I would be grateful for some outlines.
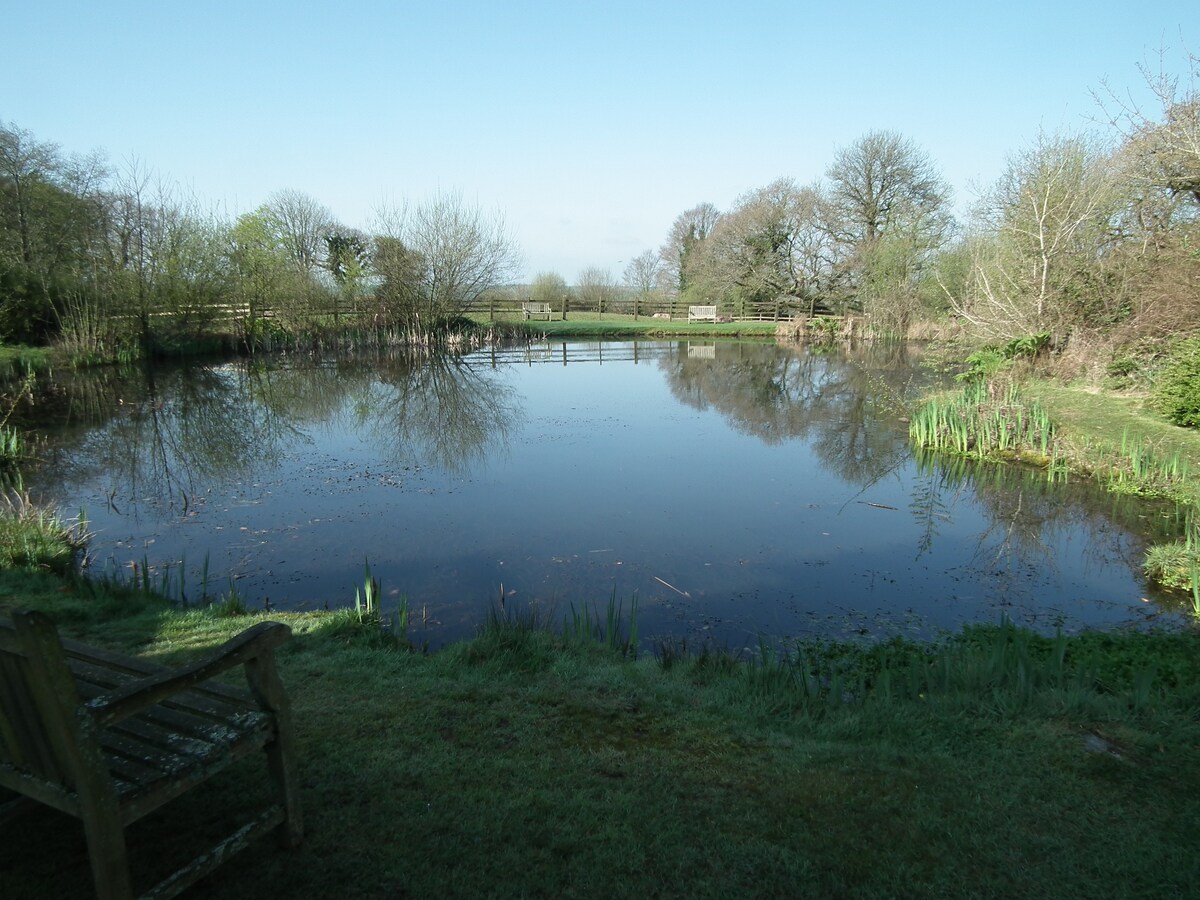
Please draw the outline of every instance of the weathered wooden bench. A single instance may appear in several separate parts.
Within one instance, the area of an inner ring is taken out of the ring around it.
[[[532,318],[544,317],[547,321],[551,320],[553,313],[552,307],[549,303],[527,302],[522,302],[522,308],[524,319],[528,320]]]
[[[688,311],[688,323],[696,321],[710,321],[715,323],[717,320],[717,307],[714,305],[699,305],[695,306],[689,306]]]
[[[21,796],[0,806],[0,820],[33,800],[80,818],[85,833],[95,889],[100,899],[133,897],[124,828],[253,751],[264,750],[275,787],[273,802],[252,820],[154,887],[145,897],[173,897],[258,837],[275,829],[284,846],[297,846],[303,834],[292,749],[293,742],[288,699],[276,672],[273,650],[291,636],[288,626],[267,622],[251,627],[196,664],[174,670],[60,638],[48,617],[38,612],[17,612],[10,621],[0,620],[0,786]],[[244,666],[249,691],[211,681],[213,676],[238,665]]]

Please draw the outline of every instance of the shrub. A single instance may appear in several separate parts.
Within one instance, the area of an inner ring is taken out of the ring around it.
[[[1170,422],[1185,427],[1200,427],[1200,336],[1195,336],[1181,341],[1173,346],[1156,380],[1153,396],[1153,407]]]

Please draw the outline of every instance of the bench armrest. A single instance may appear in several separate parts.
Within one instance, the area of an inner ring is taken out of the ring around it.
[[[275,648],[290,638],[291,629],[282,623],[263,622],[248,629],[225,643],[205,659],[184,668],[166,671],[130,682],[108,693],[92,699],[86,704],[98,725],[102,727],[122,720],[152,706],[173,695],[193,687],[224,671],[262,656],[269,656]]]

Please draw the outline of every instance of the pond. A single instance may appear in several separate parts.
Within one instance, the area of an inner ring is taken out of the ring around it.
[[[25,480],[35,497],[57,501],[66,515],[83,508],[89,521],[93,572],[148,571],[192,603],[235,589],[252,608],[309,609],[351,605],[368,567],[384,588],[385,611],[407,598],[414,638],[435,647],[470,634],[503,596],[506,609],[535,607],[548,616],[638,598],[641,636],[706,641],[731,649],[794,636],[928,636],[972,622],[1015,621],[1038,629],[1133,626],[1175,618],[1170,603],[1146,584],[1139,567],[1146,542],[1173,530],[1172,511],[1107,494],[1089,483],[1051,485],[1042,471],[913,457],[900,410],[933,379],[914,350],[892,345],[822,353],[772,343],[669,341],[601,342],[558,341],[451,356],[397,352],[332,357],[282,356],[183,367],[120,369],[61,376],[34,403],[47,462]]]

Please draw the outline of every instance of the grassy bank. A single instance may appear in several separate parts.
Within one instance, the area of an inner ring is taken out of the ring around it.
[[[1200,878],[1194,847],[1200,824],[1195,788],[1200,782],[1200,641],[1193,635],[1087,635],[1055,642],[1006,628],[973,629],[943,645],[811,646],[739,662],[717,653],[661,652],[635,660],[599,646],[497,616],[474,639],[429,656],[402,651],[375,626],[361,626],[352,614],[276,615],[295,629],[279,663],[295,707],[308,838],[298,851],[254,850],[224,866],[198,890],[213,897],[1030,896],[1181,896]],[[31,606],[48,610],[72,635],[171,662],[190,658],[257,619],[174,609],[159,599],[10,570],[0,573],[0,607]],[[90,885],[78,823],[37,809],[0,831],[0,895],[7,897],[86,896]],[[212,835],[264,788],[254,761],[135,825],[131,833],[139,883],[145,884],[188,852],[197,831]]]
[[[1188,492],[1200,500],[1200,430],[1183,428],[1166,422],[1149,408],[1147,399],[1140,396],[1096,391],[1046,380],[1031,380],[1024,385],[1026,392],[1041,403],[1053,420],[1061,426],[1069,436],[1072,449],[1082,459],[1097,458],[1120,444],[1125,435],[1149,449],[1157,457],[1165,459],[1178,454],[1187,460],[1189,468]]]

